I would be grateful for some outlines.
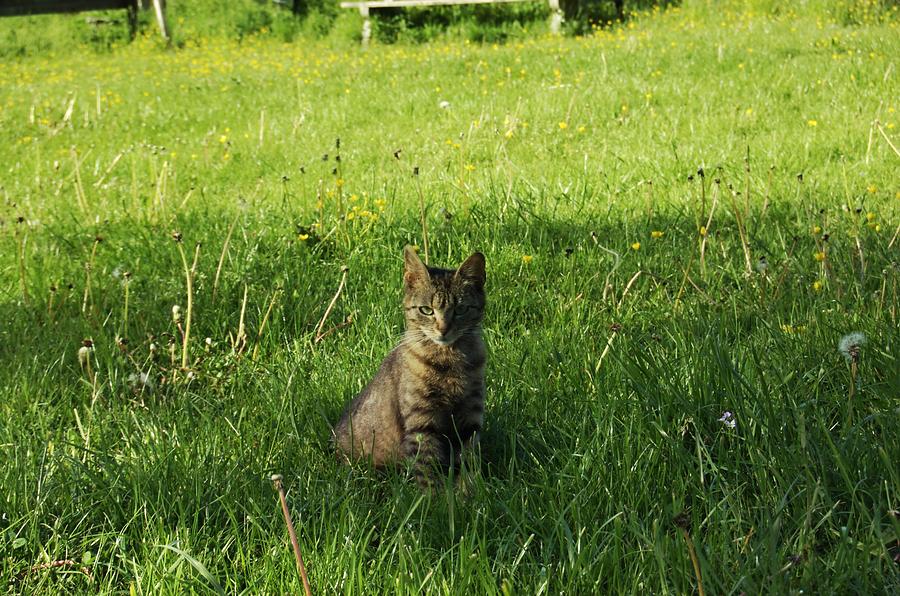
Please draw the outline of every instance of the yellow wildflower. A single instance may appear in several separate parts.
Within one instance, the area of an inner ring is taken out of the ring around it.
[[[822,230],[822,229],[820,226],[816,225],[812,227],[812,233],[816,235],[821,234]]]
[[[807,121],[807,125],[810,127],[816,127],[817,125],[817,121],[814,119],[810,119]]]
[[[527,264],[531,263],[533,259],[533,255],[523,255],[522,258],[522,262],[523,264]]]
[[[822,282],[818,280],[815,280],[812,285],[812,289],[817,292],[822,290],[823,286]]]
[[[814,253],[814,257],[816,261],[820,261],[818,262],[824,261],[825,257],[825,253],[821,251]]]
[[[563,121],[560,121],[558,125],[561,131],[562,130],[566,130],[568,127],[568,126],[567,122]]]
[[[631,244],[631,248],[636,251],[640,249],[641,245],[641,243],[639,242],[635,242]]]
[[[300,234],[299,233],[298,238],[301,241],[305,241],[309,239],[309,235],[307,234]]]
[[[661,238],[664,234],[664,232],[656,230],[652,231],[651,232],[651,236],[652,238],[657,239]]]

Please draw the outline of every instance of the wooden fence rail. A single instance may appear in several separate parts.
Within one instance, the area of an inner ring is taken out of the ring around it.
[[[152,7],[161,33],[165,39],[169,40],[169,32],[165,14],[165,0],[0,0],[0,17],[9,16],[39,15],[57,13],[72,13],[99,10],[115,10],[122,9],[127,10],[130,31],[133,35],[136,31],[138,9],[147,9]]]

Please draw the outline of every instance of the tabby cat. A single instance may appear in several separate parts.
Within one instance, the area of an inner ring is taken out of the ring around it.
[[[409,245],[403,252],[405,267],[403,279],[406,330],[403,340],[384,360],[374,378],[349,405],[334,429],[334,442],[340,455],[349,460],[370,460],[377,467],[404,460],[410,462],[420,485],[430,486],[444,474],[459,469],[461,450],[474,448],[482,425],[485,392],[484,377],[486,349],[480,332],[485,305],[485,257],[480,253],[473,253],[456,271],[427,267]]]

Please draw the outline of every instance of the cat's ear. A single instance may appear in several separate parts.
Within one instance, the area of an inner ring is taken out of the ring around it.
[[[482,253],[476,252],[466,259],[454,274],[458,277],[473,283],[479,288],[483,287],[486,281],[485,262],[485,258]]]
[[[403,253],[405,265],[404,274],[404,281],[406,285],[411,286],[428,279],[429,275],[427,268],[421,260],[415,251],[410,245],[404,247]]]

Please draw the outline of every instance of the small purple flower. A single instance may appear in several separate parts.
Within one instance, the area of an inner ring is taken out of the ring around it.
[[[725,411],[722,416],[717,421],[724,423],[727,427],[732,429],[736,428],[736,420],[733,413],[730,411]]]

